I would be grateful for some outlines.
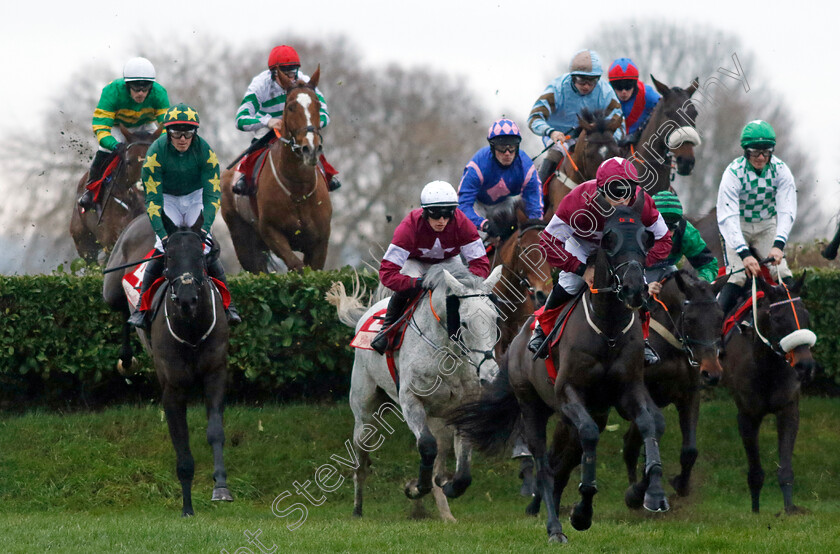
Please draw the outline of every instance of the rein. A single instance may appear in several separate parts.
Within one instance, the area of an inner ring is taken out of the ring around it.
[[[791,297],[790,292],[786,285],[782,281],[781,284],[784,288],[788,298],[784,300],[772,303],[768,305],[768,313],[771,308],[784,305],[789,305],[793,313],[797,329],[779,340],[778,347],[774,346],[760,331],[757,319],[757,277],[753,276],[752,283],[752,297],[753,327],[759,339],[777,355],[785,359],[790,366],[794,366],[795,362],[793,350],[797,347],[803,345],[813,346],[816,341],[816,336],[810,329],[802,329],[794,304],[797,301],[801,301],[801,297]]]
[[[217,324],[216,307],[216,295],[212,287],[210,293],[213,318],[209,327],[203,335],[194,344],[179,336],[172,326],[168,311],[168,302],[164,302],[164,313],[169,333],[176,341],[195,349],[211,334]],[[184,273],[176,278],[172,279],[172,283],[192,284],[196,277],[189,273]],[[175,301],[177,297],[175,291],[175,287],[170,286],[170,300]]]

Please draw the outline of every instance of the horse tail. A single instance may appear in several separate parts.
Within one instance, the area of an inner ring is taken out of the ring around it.
[[[366,290],[360,283],[357,274],[354,283],[352,294],[348,295],[343,282],[334,282],[331,287],[325,295],[326,301],[336,307],[339,320],[344,324],[354,329],[359,321],[368,308],[362,300]]]
[[[507,366],[507,356],[504,356],[500,365],[500,370],[494,380],[483,386],[481,395],[478,400],[467,402],[449,411],[446,419],[448,424],[454,426],[467,437],[473,446],[485,453],[499,453],[504,447],[520,419],[521,411],[518,401],[510,384]]]

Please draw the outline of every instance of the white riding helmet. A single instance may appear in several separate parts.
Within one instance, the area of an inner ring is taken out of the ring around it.
[[[156,73],[153,65],[148,59],[141,57],[136,57],[127,61],[124,67],[123,74],[125,82],[138,81],[155,81]]]
[[[420,199],[422,208],[435,206],[446,207],[457,207],[459,203],[457,194],[453,186],[449,183],[444,181],[436,180],[425,185],[421,192]]]

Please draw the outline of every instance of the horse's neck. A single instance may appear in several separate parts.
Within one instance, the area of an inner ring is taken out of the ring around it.
[[[652,145],[649,141],[657,127],[649,124],[638,142],[634,157],[637,163],[645,167],[646,171],[640,173],[640,177],[645,186],[645,190],[651,195],[670,189],[671,163],[671,155],[663,137],[659,135]],[[655,180],[652,187],[648,186],[650,177],[646,177],[651,171],[655,175]]]
[[[273,159],[275,170],[285,186],[292,192],[305,193],[309,191],[315,183],[316,177],[316,166],[310,166],[304,163],[301,158],[294,153],[290,145],[280,142],[274,152]]]

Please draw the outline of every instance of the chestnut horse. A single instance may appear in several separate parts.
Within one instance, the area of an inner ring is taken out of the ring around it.
[[[573,152],[564,158],[561,164],[549,179],[546,188],[546,203],[544,219],[549,222],[561,200],[578,184],[595,178],[597,169],[605,160],[622,154],[613,134],[622,125],[622,120],[618,115],[608,118],[603,110],[590,111],[584,108],[578,116],[581,132],[576,141]]]
[[[290,270],[300,270],[305,266],[323,270],[326,259],[330,230],[332,207],[325,179],[316,166],[322,147],[320,128],[320,104],[315,91],[320,75],[319,67],[307,83],[292,81],[282,73],[278,74],[283,89],[287,91],[281,129],[277,132],[279,139],[271,144],[257,180],[256,197],[237,196],[232,191],[233,171],[223,171],[221,209],[222,215],[229,229],[238,260],[244,270],[255,273],[267,271],[268,252],[276,254]],[[303,252],[302,262],[294,251]]]
[[[83,213],[77,202],[84,192],[88,177],[87,172],[82,176],[77,185],[69,229],[79,255],[88,262],[100,261],[104,266],[105,260],[98,260],[100,254],[107,256],[125,227],[136,217],[145,211],[145,198],[144,189],[140,181],[141,170],[148,148],[161,132],[132,134],[122,126],[121,130],[126,139],[127,148],[114,169],[108,181],[103,183],[97,210],[88,210]]]
[[[810,322],[809,315],[799,295],[802,289],[805,277],[805,273],[789,288],[784,285],[773,286],[760,279],[753,278],[753,297],[756,308],[745,323],[737,325],[728,339],[722,360],[725,370],[722,384],[731,390],[738,410],[738,427],[747,456],[748,464],[747,480],[751,496],[753,512],[758,512],[760,495],[765,475],[760,459],[759,448],[759,429],[765,415],[775,414],[778,439],[777,479],[782,493],[785,513],[794,513],[801,510],[793,502],[793,481],[792,456],[799,423],[800,384],[813,378],[818,366],[810,351],[817,338],[808,328]]]
[[[640,182],[649,195],[670,189],[674,170],[679,175],[690,175],[695,163],[694,148],[702,143],[696,128],[697,110],[690,98],[700,85],[696,78],[686,89],[668,86],[658,81],[651,75],[655,88],[662,96],[650,116],[631,157],[637,167]]]

